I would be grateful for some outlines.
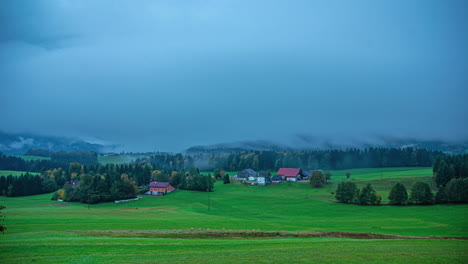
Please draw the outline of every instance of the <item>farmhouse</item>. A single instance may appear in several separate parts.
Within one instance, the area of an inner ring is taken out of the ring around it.
[[[171,192],[175,190],[175,188],[167,182],[156,182],[154,181],[149,184],[149,192],[151,196],[161,196]]]
[[[299,168],[280,168],[277,173],[277,175],[279,175],[283,176],[286,181],[296,181],[301,180],[302,176],[303,178],[303,173],[301,169]]]
[[[264,173],[259,173],[257,179],[257,184],[260,185],[265,185],[271,183],[271,174],[268,172],[262,172]]]
[[[283,182],[282,177],[281,175],[276,175],[272,177],[271,180],[272,183],[281,183]]]
[[[251,169],[246,169],[240,172],[236,175],[235,175],[233,179],[236,180],[247,180],[252,181],[256,179],[258,175],[258,173]]]
[[[64,184],[67,184],[73,187],[74,188],[78,186],[79,186],[80,182],[78,181],[68,181]]]

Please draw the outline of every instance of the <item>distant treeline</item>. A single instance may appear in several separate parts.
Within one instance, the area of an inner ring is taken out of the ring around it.
[[[43,175],[34,175],[27,173],[20,176],[0,176],[0,194],[3,196],[13,197],[18,196],[24,196],[48,193],[55,191],[58,187],[56,182],[53,178]]]
[[[358,149],[313,151],[293,152],[258,151],[223,154],[214,154],[210,155],[202,154],[192,156],[179,154],[157,154],[148,158],[138,159],[134,162],[141,163],[149,163],[154,167],[165,170],[186,170],[192,166],[198,167],[202,170],[212,170],[216,168],[221,168],[227,171],[237,171],[249,168],[256,170],[272,171],[277,170],[282,167],[288,167],[308,169],[316,169],[333,170],[357,168],[396,167],[427,167],[432,166],[437,158],[445,155],[439,151],[429,151],[424,149],[402,148],[404,149],[386,148],[370,148],[362,150]]]
[[[404,205],[408,204],[421,205],[451,203],[468,203],[468,154],[463,155],[447,156],[442,156],[438,158],[433,167],[433,179],[439,189],[434,196],[429,185],[423,182],[418,182],[413,185],[409,197],[405,186],[400,183],[396,183],[391,190],[389,194],[389,204],[396,205]],[[375,191],[370,184],[360,190],[354,182],[343,182],[338,185],[336,192],[335,197],[339,202],[366,205],[376,205],[380,204],[381,198]]]
[[[96,152],[86,151],[66,151],[52,152],[44,150],[37,150],[41,152],[43,157],[50,157],[50,160],[33,160],[27,161],[21,158],[13,156],[7,156],[0,152],[0,170],[12,170],[19,171],[40,172],[44,170],[52,169],[61,167],[62,168],[66,168],[70,163],[74,162],[87,165],[98,164],[98,156]],[[34,153],[38,154],[33,151],[26,154],[31,155]],[[49,154],[45,154],[46,151]]]
[[[13,156],[7,156],[1,153],[0,154],[0,170],[26,171],[33,172],[40,172],[47,169],[51,169],[61,167],[66,167],[69,165],[60,162],[49,160],[33,160],[27,161],[21,158]]]
[[[434,178],[435,181],[438,186],[444,186],[451,180],[455,178],[463,178],[468,177],[468,153],[463,155],[447,156],[442,156],[437,159],[433,166]]]
[[[96,152],[90,151],[81,150],[77,151],[61,151],[55,152],[47,150],[41,149],[31,149],[25,154],[28,155],[46,157],[50,157],[52,161],[59,162],[59,163],[68,164],[74,162],[87,165],[96,164],[98,163],[98,155]]]
[[[102,178],[105,182],[108,189],[98,201],[108,201],[105,199],[126,199],[127,194],[123,195],[119,195],[114,192],[109,197],[111,187],[116,191],[121,190],[118,188],[126,188],[125,184],[121,183],[122,179],[126,179],[132,182],[136,186],[149,184],[152,174],[151,166],[145,166],[134,164],[116,165],[112,164],[102,165],[94,165],[88,166],[77,163],[71,163],[64,169],[60,168],[45,170],[40,175],[34,176],[28,173],[18,176],[0,176],[0,194],[4,196],[21,196],[53,192],[70,182],[80,182],[81,186],[82,177],[85,181],[83,187],[85,189],[89,174],[92,177]],[[69,194],[69,201],[75,201],[77,196]],[[93,187],[103,191],[102,187]],[[96,184],[100,183],[93,180]]]
[[[68,172],[62,171],[62,176],[70,175],[72,180],[65,183],[64,187],[55,192],[52,199],[61,199],[65,201],[75,201],[92,204],[102,202],[133,198],[148,191],[148,186],[151,180],[162,181],[169,181],[174,187],[185,190],[212,191],[214,184],[214,179],[208,175],[201,175],[198,170],[192,167],[188,173],[182,171],[169,174],[158,171],[151,171],[151,168],[147,165],[142,166],[138,165],[124,165],[120,166],[116,165],[97,166],[86,169],[84,166],[74,165],[69,168]],[[103,174],[96,173],[90,169],[98,171]],[[68,183],[77,183],[75,185]]]

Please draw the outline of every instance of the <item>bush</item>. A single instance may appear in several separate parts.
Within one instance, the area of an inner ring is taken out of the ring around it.
[[[325,178],[324,174],[320,171],[316,170],[314,170],[310,178],[310,186],[315,188],[319,188],[324,186],[323,185],[325,184]]]
[[[360,191],[359,196],[359,204],[364,205],[375,205],[380,204],[380,196],[378,197],[375,190],[373,188],[371,184],[368,184]]]
[[[440,204],[447,203],[448,201],[448,199],[446,191],[444,187],[442,186],[441,186],[435,196],[435,203]]]
[[[223,183],[226,184],[230,184],[230,179],[229,174],[225,174],[223,178]]]
[[[341,182],[338,186],[336,192],[335,197],[339,202],[352,204],[350,203],[357,203],[359,195],[359,190],[354,182]]]
[[[410,200],[412,203],[417,204],[423,204],[421,205],[428,204],[433,204],[433,195],[430,188],[428,184],[421,182],[416,182],[413,186],[411,191]]]
[[[396,205],[403,205],[407,203],[408,197],[407,191],[403,184],[399,183],[396,183],[393,187],[389,194],[388,199],[390,200],[389,204]]]
[[[468,178],[454,178],[449,181],[446,187],[446,191],[447,199],[449,202],[460,203],[464,203],[468,202]]]

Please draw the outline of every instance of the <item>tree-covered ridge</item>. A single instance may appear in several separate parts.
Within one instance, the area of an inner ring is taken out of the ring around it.
[[[74,162],[82,164],[89,165],[98,164],[98,155],[96,152],[86,151],[61,151],[57,152],[48,152],[46,156],[52,158],[49,160],[30,160],[28,161],[18,157],[5,155],[2,153],[0,153],[0,170],[13,170],[18,171],[41,172],[45,170],[57,168],[66,168],[69,164]],[[37,149],[36,152],[32,151],[37,154]],[[29,151],[28,154],[32,154]]]
[[[61,199],[67,201],[77,201],[87,203],[94,203],[103,202],[121,199],[134,198],[138,193],[147,191],[148,185],[152,180],[167,182],[179,189],[202,191],[213,191],[213,184],[215,179],[209,175],[203,175],[196,169],[192,167],[187,173],[184,171],[167,171],[153,170],[152,166],[148,164],[128,164],[118,165],[112,164],[88,166],[76,163],[71,163],[66,169],[58,168],[57,169],[45,170],[39,175],[33,175],[28,173],[18,176],[0,176],[0,195],[13,197],[40,194],[53,192],[60,188],[62,188],[54,195],[54,199]]]
[[[137,159],[136,162],[143,163],[150,163],[155,167],[167,170],[179,170],[183,169],[188,170],[192,165],[203,170],[212,170],[216,168],[222,168],[228,171],[238,171],[247,168],[269,171],[277,170],[282,167],[290,167],[294,168],[334,170],[356,168],[397,167],[427,167],[432,166],[435,160],[440,157],[446,155],[441,152],[422,149],[405,148],[401,149],[389,148],[371,148],[363,150],[359,149],[337,150],[284,152],[268,151],[259,151],[206,155],[208,154],[189,155],[175,154],[157,154],[145,159]]]
[[[388,197],[391,205],[403,205],[407,204],[420,205],[451,203],[468,203],[468,154],[463,155],[447,156],[440,156],[433,166],[433,179],[438,188],[436,194],[434,195],[429,185],[423,182],[417,182],[411,187],[411,191],[409,196],[404,184],[396,183],[391,190]],[[341,203],[372,204],[374,203],[363,203],[361,198],[362,192],[366,189],[359,190],[354,182],[343,182],[338,185],[335,197]]]
[[[468,177],[468,153],[463,155],[457,155],[451,156],[445,155],[438,158],[435,162],[433,167],[434,179],[438,186],[445,186],[451,179],[460,178],[464,178]]]

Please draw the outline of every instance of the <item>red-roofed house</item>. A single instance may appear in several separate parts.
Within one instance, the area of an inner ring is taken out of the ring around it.
[[[284,177],[286,181],[296,181],[301,179],[303,175],[303,173],[301,169],[299,168],[280,168],[277,173],[277,175],[280,175]]]
[[[151,196],[161,196],[171,192],[175,190],[175,188],[167,182],[156,182],[154,181],[149,184],[149,191]]]

